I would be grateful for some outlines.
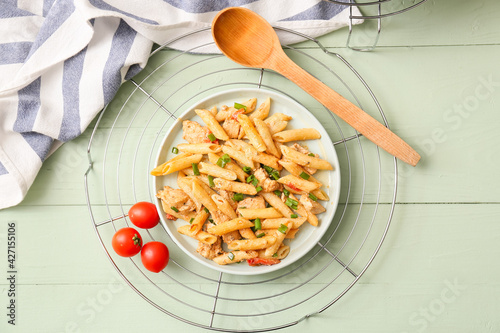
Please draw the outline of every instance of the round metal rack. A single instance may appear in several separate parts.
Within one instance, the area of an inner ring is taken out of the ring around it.
[[[347,39],[346,46],[353,50],[360,51],[370,51],[374,49],[378,43],[382,28],[382,20],[408,11],[422,4],[428,0],[355,0],[325,0],[333,3],[348,6],[350,10],[349,21],[349,31]],[[354,26],[353,21],[356,20],[365,20],[376,21],[377,24],[375,30],[376,32],[374,36],[360,35],[359,38],[365,41],[372,39],[372,43],[364,46],[353,46],[352,43]],[[360,15],[353,14],[353,8],[359,9],[362,14]]]
[[[185,52],[172,50],[175,43],[208,31],[204,29],[177,38],[155,50],[144,70],[122,86],[118,95],[100,114],[93,130],[88,147],[89,166],[84,176],[85,190],[92,225],[103,248],[112,265],[127,284],[139,295],[157,309],[172,317],[192,325],[211,330],[227,332],[262,332],[293,326],[328,309],[350,290],[366,271],[379,251],[390,225],[395,205],[397,185],[397,160],[364,138],[284,77],[271,71],[241,67],[220,55],[196,55],[207,44],[199,45]],[[157,275],[144,269],[138,257],[128,258],[117,257],[111,247],[111,237],[118,228],[131,225],[126,214],[130,206],[139,201],[153,201],[155,197],[153,180],[149,173],[154,168],[155,157],[165,134],[185,108],[208,95],[237,87],[265,88],[289,96],[308,109],[321,121],[333,142],[339,158],[342,179],[340,202],[330,227],[324,236],[308,254],[290,266],[264,275],[240,276],[217,272],[196,263],[179,249],[161,226],[141,232],[145,243],[154,239],[164,242],[170,249],[171,260],[166,269]],[[307,38],[318,44],[319,49],[284,47],[288,55],[301,66],[388,126],[387,120],[375,96],[361,76],[341,55],[330,52],[313,38]],[[297,34],[292,31],[280,29],[280,33]]]

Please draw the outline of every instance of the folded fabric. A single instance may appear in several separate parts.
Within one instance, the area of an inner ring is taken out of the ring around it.
[[[22,201],[46,158],[63,143],[80,135],[98,113],[114,96],[122,83],[136,74],[146,65],[153,43],[162,44],[187,32],[209,27],[213,18],[219,10],[231,6],[244,6],[260,14],[273,25],[290,29],[315,37],[346,26],[349,22],[349,7],[320,0],[302,0],[298,1],[280,0],[150,0],[146,1],[112,0],[0,0],[0,209],[15,205]],[[173,45],[177,49],[186,50],[193,46],[213,42],[208,32],[195,38],[186,39]],[[287,44],[300,41],[295,39],[281,40]],[[212,47],[201,51],[210,52],[217,51]],[[355,20],[353,24],[360,24],[361,20]],[[360,14],[355,8],[354,14]]]

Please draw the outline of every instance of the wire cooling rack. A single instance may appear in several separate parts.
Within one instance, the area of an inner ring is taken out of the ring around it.
[[[328,309],[352,288],[371,264],[383,243],[393,215],[397,186],[397,161],[364,138],[284,77],[272,71],[240,67],[221,55],[201,55],[195,54],[209,44],[196,46],[186,52],[173,51],[169,46],[211,31],[204,29],[180,37],[155,50],[144,70],[121,87],[117,96],[101,113],[92,132],[88,147],[89,166],[84,176],[85,192],[92,224],[106,255],[117,272],[136,293],[155,308],[185,323],[210,330],[228,332],[263,332],[293,326]],[[239,87],[266,88],[290,97],[308,109],[321,121],[334,144],[340,163],[342,182],[339,206],[327,232],[311,251],[294,264],[268,274],[252,276],[239,276],[217,272],[198,264],[179,249],[160,225],[141,233],[145,243],[152,240],[162,241],[169,247],[171,259],[166,269],[158,274],[148,272],[142,266],[139,256],[128,258],[117,257],[111,247],[111,238],[115,231],[125,226],[131,226],[126,211],[137,201],[154,201],[154,181],[148,173],[154,168],[155,158],[163,137],[178,115],[195,102],[213,93]],[[375,96],[361,76],[341,55],[330,52],[314,39],[310,37],[320,48],[295,48],[284,46],[285,51],[295,62],[365,110],[388,127],[387,120]],[[292,31],[280,29],[280,33],[298,34]]]
[[[349,20],[349,33],[347,39],[346,46],[357,51],[370,51],[374,49],[378,43],[382,28],[382,20],[383,20],[395,15],[401,14],[414,8],[426,2],[428,0],[346,0],[342,1],[336,0],[325,0],[327,1],[345,6],[349,6],[350,11]],[[369,44],[362,46],[353,46],[353,20],[361,20],[376,21],[375,36],[370,36],[364,35],[359,38]],[[362,15],[353,15],[353,8],[357,8],[361,11]],[[371,45],[369,42],[370,38],[372,40]]]

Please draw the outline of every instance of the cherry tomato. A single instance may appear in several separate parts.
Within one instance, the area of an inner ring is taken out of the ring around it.
[[[112,246],[116,253],[121,256],[126,257],[131,257],[137,254],[141,251],[142,243],[142,239],[138,231],[132,228],[125,227],[119,230],[115,233],[112,239]]]
[[[167,266],[169,259],[169,251],[166,245],[161,242],[153,241],[145,244],[142,249],[141,254],[141,260],[145,268],[152,272],[157,273],[161,271]]]
[[[279,259],[271,258],[250,258],[252,259],[247,259],[247,261],[249,265],[250,266],[267,265],[267,266],[276,264],[280,263],[280,260]]]
[[[147,229],[155,227],[158,223],[160,219],[155,205],[149,202],[138,202],[131,207],[128,213],[130,219],[132,223],[136,226],[140,228]]]

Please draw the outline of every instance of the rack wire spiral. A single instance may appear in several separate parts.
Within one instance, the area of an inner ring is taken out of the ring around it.
[[[103,248],[112,265],[127,284],[141,297],[157,309],[181,321],[205,329],[227,332],[263,332],[293,326],[328,309],[352,288],[369,267],[379,250],[389,229],[395,205],[397,185],[397,161],[360,135],[300,89],[278,74],[267,70],[244,68],[219,55],[193,55],[208,44],[199,45],[185,52],[175,51],[169,48],[177,42],[208,31],[203,29],[180,37],[160,47],[153,52],[146,68],[138,75],[122,86],[118,95],[100,114],[91,135],[88,147],[89,166],[84,176],[85,192],[92,225]],[[157,275],[144,269],[138,257],[124,258],[116,256],[111,248],[111,238],[115,231],[130,224],[127,215],[128,208],[137,201],[154,201],[154,184],[149,172],[153,169],[156,155],[163,137],[178,115],[189,105],[209,95],[235,87],[262,87],[289,96],[312,112],[323,124],[335,146],[340,161],[342,184],[339,206],[328,231],[310,252],[292,265],[268,274],[253,276],[237,276],[214,271],[196,263],[178,248],[161,226],[142,232],[144,241],[157,240],[164,242],[170,249],[170,262],[166,269]],[[313,38],[301,35],[316,43],[320,49],[284,47],[287,53],[295,62],[352,101],[387,126],[388,122],[375,96],[360,74],[341,55],[329,51]],[[297,34],[293,31],[280,29],[280,33]]]
[[[387,18],[404,13],[421,5],[428,0],[355,0],[346,0],[342,1],[338,0],[325,0],[333,3],[349,7],[350,12],[349,19],[349,31],[347,39],[346,46],[353,50],[360,51],[370,51],[376,48],[382,29],[382,21]],[[372,39],[371,45],[359,46],[353,46],[352,42],[354,27],[353,20],[361,20],[365,20],[376,21],[376,32]],[[363,13],[360,15],[354,15],[353,8],[357,8]]]

